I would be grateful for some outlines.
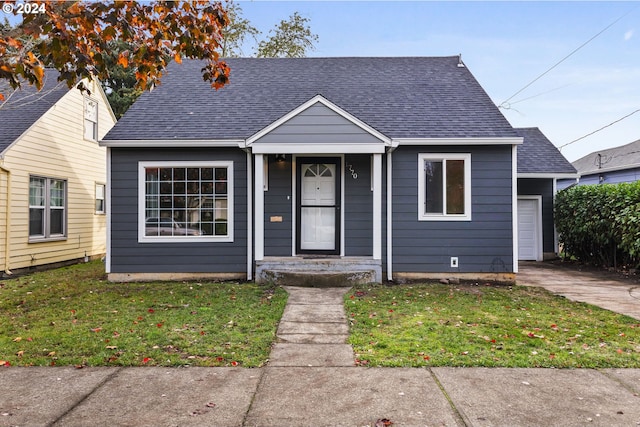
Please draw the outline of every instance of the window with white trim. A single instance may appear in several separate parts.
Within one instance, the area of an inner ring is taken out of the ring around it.
[[[233,162],[139,162],[140,201],[139,214],[139,242],[171,242],[188,240],[199,241],[233,241]]]
[[[418,220],[424,221],[433,220],[471,220],[471,154],[429,154],[421,153],[418,157]]]
[[[93,141],[97,141],[98,137],[98,102],[90,98],[86,97],[84,99],[84,138]]]
[[[95,190],[95,210],[96,214],[103,214],[106,212],[105,205],[105,184],[96,183]]]
[[[31,176],[29,186],[29,241],[46,240],[53,240],[64,239],[66,236],[66,193],[67,182],[65,180],[43,177]]]

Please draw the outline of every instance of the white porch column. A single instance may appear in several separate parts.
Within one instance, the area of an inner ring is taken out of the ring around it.
[[[254,214],[255,226],[254,224],[255,246],[255,261],[263,260],[264,256],[264,167],[263,154],[255,154],[254,168],[255,170],[255,187],[254,191],[255,195]]]
[[[381,260],[382,228],[382,180],[382,154],[375,153],[377,154],[373,154],[373,169],[372,173],[373,179],[373,260]]]

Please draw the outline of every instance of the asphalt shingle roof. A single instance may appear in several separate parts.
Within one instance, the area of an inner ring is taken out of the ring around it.
[[[518,168],[517,173],[548,173],[575,174],[576,170],[573,166],[537,127],[531,128],[516,128],[515,130],[519,136],[523,137],[523,144],[517,147]]]
[[[608,149],[593,152],[573,162],[573,164],[580,174],[583,175],[600,172],[600,170],[633,168],[640,167],[640,139],[625,145]]]
[[[33,86],[26,84],[14,92],[5,81],[0,82],[0,90],[6,98],[0,109],[0,154],[19,137],[69,90],[66,84],[57,82],[59,73],[52,69],[46,69],[44,86],[40,92]]]
[[[516,137],[514,130],[466,67],[459,67],[457,57],[349,58],[238,58],[226,60],[231,68],[230,83],[216,92],[201,77],[202,61],[190,60],[170,64],[161,84],[151,92],[144,93],[103,140],[240,139],[246,139],[317,95],[322,96],[390,138],[417,138]]]

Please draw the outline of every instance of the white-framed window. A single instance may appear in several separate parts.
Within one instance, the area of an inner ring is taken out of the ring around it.
[[[35,176],[30,176],[29,189],[29,241],[50,240],[58,240],[66,238],[66,197],[67,181],[60,179]]]
[[[93,141],[97,141],[98,137],[98,102],[88,97],[84,97],[84,138]]]
[[[431,154],[421,153],[418,157],[418,220],[422,221],[437,220],[458,220],[467,221],[471,220],[471,154],[467,153],[460,154],[456,153],[447,154],[435,153]]]
[[[95,188],[95,214],[106,214],[105,195],[105,188],[106,188],[105,184],[100,183],[96,183]]]
[[[176,242],[188,240],[192,241],[233,242],[233,161],[193,162],[139,162],[139,206],[138,237],[140,242]]]

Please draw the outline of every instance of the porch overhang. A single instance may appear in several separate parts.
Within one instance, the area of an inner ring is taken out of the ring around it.
[[[257,154],[383,154],[386,149],[386,145],[352,144],[329,143],[319,144],[262,144],[254,144],[251,148],[252,153]]]

